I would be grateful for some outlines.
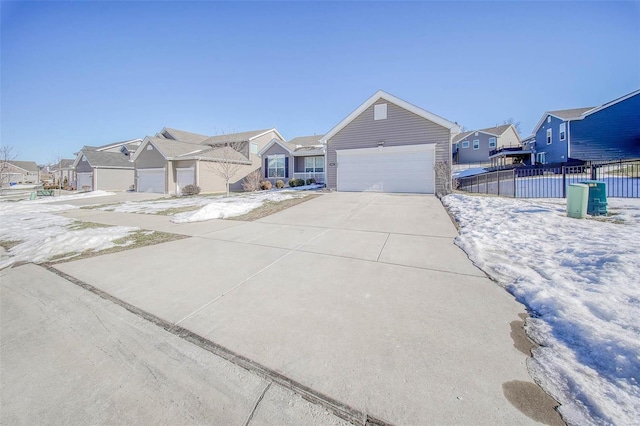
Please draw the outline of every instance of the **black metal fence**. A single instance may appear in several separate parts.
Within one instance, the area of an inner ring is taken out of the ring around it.
[[[457,188],[462,191],[522,198],[565,198],[568,185],[589,180],[598,180],[606,183],[607,197],[640,198],[640,160],[620,160],[618,161],[598,161],[586,162],[582,165],[544,165],[524,167],[519,167],[507,170],[499,170],[457,179]]]

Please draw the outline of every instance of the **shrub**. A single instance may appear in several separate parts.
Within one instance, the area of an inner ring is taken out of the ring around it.
[[[277,180],[276,183],[276,188],[283,188],[285,184],[284,183],[282,180]]]
[[[243,189],[250,192],[257,191],[261,189],[261,184],[260,180],[261,176],[260,170],[259,169],[250,173],[243,179],[242,184]]]
[[[264,190],[268,190],[272,189],[272,183],[269,181],[262,181],[260,184],[260,189]]]
[[[185,186],[182,190],[182,195],[185,196],[196,195],[200,193],[200,187],[194,184],[190,184]]]
[[[310,178],[306,180],[306,185],[308,185],[315,184],[316,182],[314,178]]]
[[[296,185],[296,179],[290,179],[288,183],[289,187],[295,187]]]
[[[304,186],[305,184],[305,180],[303,179],[298,179],[296,180],[297,182],[296,186]]]

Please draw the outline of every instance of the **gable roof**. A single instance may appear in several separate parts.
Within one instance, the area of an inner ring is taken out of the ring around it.
[[[140,147],[135,153],[132,158],[134,162],[145,149],[148,144],[152,144],[163,156],[167,160],[190,154],[200,153],[211,148],[199,144],[189,143],[161,137],[153,137],[147,136]]]
[[[582,118],[582,114],[594,108],[595,107],[587,107],[583,108],[579,108],[560,110],[551,111],[547,111],[543,114],[541,118],[537,124],[534,128],[532,133],[535,135],[540,127],[544,122],[549,115],[553,116],[561,120],[565,121],[569,121]]]
[[[200,153],[189,155],[188,158],[196,158],[202,160],[219,161],[248,164],[252,164],[250,160],[241,153],[229,146],[222,146],[218,147],[207,147],[208,149]],[[179,158],[185,159],[186,155]]]
[[[459,133],[459,126],[455,123],[427,111],[381,90],[379,90],[327,133],[321,140],[324,143],[331,138],[355,119],[367,109],[380,99],[386,100],[419,116],[448,129],[453,133]]]
[[[470,135],[476,132],[479,132],[498,137],[505,133],[512,125],[510,124],[506,124],[504,125],[496,126],[494,127],[476,130],[465,132],[458,135],[453,139],[453,143],[455,143],[466,138]]]
[[[119,146],[131,144],[138,143],[138,144],[142,142],[142,139],[137,138],[139,139],[134,139],[117,142],[104,145],[95,147],[91,146],[91,147],[86,146],[86,148],[91,148],[98,151],[102,151],[117,147]]]
[[[107,152],[92,150],[81,150],[73,164],[74,169],[78,164],[83,155],[89,164],[94,168],[116,168],[133,169],[134,167],[133,163],[128,159],[130,158],[121,153],[117,152]]]
[[[583,117],[585,117],[612,106],[618,103],[628,99],[635,96],[640,95],[640,89],[639,89],[621,97],[597,107],[593,108],[587,112],[583,113]]]
[[[321,140],[325,135],[313,135],[311,136],[306,136],[296,137],[288,141],[288,143],[294,146],[309,146],[320,145],[322,144]]]
[[[50,170],[57,170],[73,168],[73,165],[75,160],[71,159],[61,159],[58,164],[52,165],[50,166]]]
[[[279,132],[274,128],[269,129],[255,130],[236,133],[223,134],[210,137],[199,143],[207,145],[215,145],[227,143],[234,143],[251,141],[251,140],[264,135],[271,131],[275,132],[278,137],[282,140],[285,140]]]
[[[262,156],[267,151],[276,144],[279,145],[288,152],[291,153],[295,150],[295,146],[291,146],[291,144],[289,143],[284,142],[275,138],[273,138],[270,142],[265,145],[257,154],[258,156]]]
[[[165,127],[158,133],[156,137],[161,138],[177,140],[183,142],[196,144],[201,142],[208,138],[209,136],[181,130]],[[170,137],[165,136],[165,133],[169,135]]]
[[[13,161],[6,161],[6,163],[8,163],[16,167],[26,171],[29,172],[36,173],[40,170],[39,169],[36,163],[32,161],[17,161],[11,160]]]

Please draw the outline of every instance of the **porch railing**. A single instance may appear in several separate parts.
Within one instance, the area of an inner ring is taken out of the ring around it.
[[[297,179],[302,179],[306,181],[308,179],[314,179],[316,183],[325,183],[325,173],[323,172],[294,172],[294,176],[293,177]]]

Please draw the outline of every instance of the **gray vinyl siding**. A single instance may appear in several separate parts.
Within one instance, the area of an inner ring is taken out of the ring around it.
[[[478,136],[474,136],[474,132],[466,138],[462,139],[458,142],[459,151],[458,152],[457,162],[460,164],[477,163],[488,163],[489,159],[490,151],[496,149],[496,147],[491,148],[489,146],[489,138],[496,137],[496,146],[498,142],[498,137],[479,132],[478,131]],[[479,149],[473,149],[473,140],[479,140]],[[462,147],[464,141],[469,141],[469,148],[464,148]]]
[[[286,183],[289,179],[293,177],[294,163],[294,159],[293,155],[278,144],[275,144],[262,154],[261,162],[262,160],[261,174],[262,179],[271,181],[273,185],[278,179],[282,180]],[[267,171],[264,166],[265,160],[270,155],[285,155],[289,164],[288,165],[288,175],[284,178],[267,178]]]
[[[436,143],[435,161],[450,164],[451,160],[451,144],[450,130],[383,99],[379,99],[334,136],[327,141],[327,187],[333,189],[337,189],[337,157],[336,150],[363,148],[373,148],[378,146],[378,142],[384,141],[384,147]],[[381,120],[374,120],[374,105],[387,103],[387,119]],[[436,175],[436,193],[443,193],[446,182]]]
[[[164,157],[154,146],[152,150],[148,150],[147,147],[152,145],[148,145],[141,149],[143,150],[138,156],[135,161],[135,167],[140,169],[147,168],[161,168],[166,166],[167,161]]]
[[[93,170],[92,166],[86,161],[81,159],[78,163],[78,164],[76,168],[76,172],[92,172]]]

